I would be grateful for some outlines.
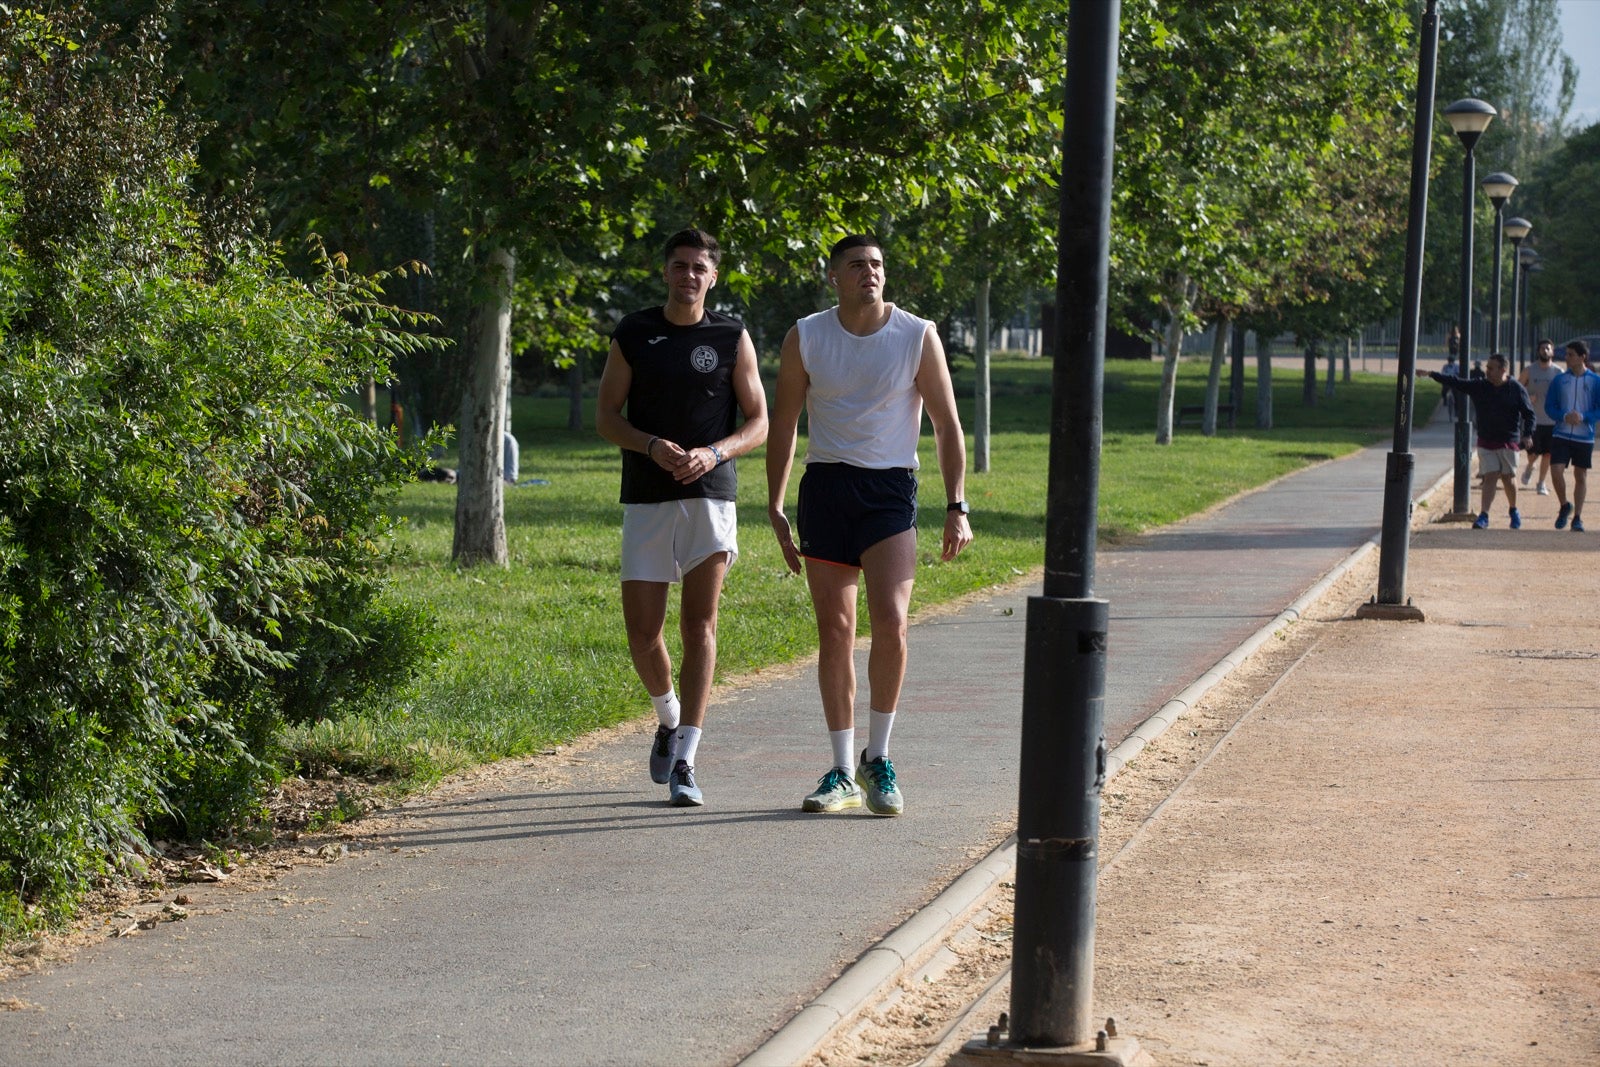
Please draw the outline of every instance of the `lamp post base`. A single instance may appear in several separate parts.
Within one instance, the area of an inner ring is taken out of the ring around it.
[[[1407,621],[1424,622],[1425,618],[1424,612],[1409,601],[1405,604],[1381,604],[1374,599],[1359,606],[1356,612],[1357,619],[1372,619],[1390,621]]]
[[[1450,523],[1470,522],[1475,521],[1477,517],[1477,513],[1469,511],[1451,511],[1440,517],[1439,522]]]
[[[1135,1038],[1115,1035],[1114,1023],[1107,1021],[1111,1032],[1101,1031],[1094,1041],[1064,1047],[1031,1047],[1010,1044],[1005,1030],[998,1026],[993,1027],[988,1035],[969,1041],[947,1061],[947,1067],[983,1067],[1012,1064],[1058,1067],[1155,1067],[1156,1061],[1143,1049]]]

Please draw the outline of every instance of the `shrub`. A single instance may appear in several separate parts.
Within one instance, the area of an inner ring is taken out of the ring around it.
[[[418,462],[339,400],[359,378],[383,371],[389,354],[428,343],[404,331],[416,322],[379,302],[378,280],[352,276],[339,260],[320,255],[321,279],[310,287],[291,278],[274,249],[251,235],[237,214],[200,203],[190,190],[192,163],[184,132],[164,114],[156,93],[161,55],[146,43],[113,54],[76,28],[11,22],[0,48],[0,355],[0,892],[60,914],[86,884],[136,852],[150,829],[213,835],[250,816],[274,773],[272,740],[283,721],[315,719],[405,681],[430,650],[427,621],[385,598],[382,579],[389,550],[383,504]]]

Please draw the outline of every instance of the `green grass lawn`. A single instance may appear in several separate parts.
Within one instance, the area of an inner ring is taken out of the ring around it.
[[[591,430],[568,431],[566,398],[518,398],[513,420],[521,445],[521,476],[549,484],[506,490],[510,567],[460,570],[449,563],[455,488],[415,484],[398,499],[400,556],[393,574],[395,595],[427,604],[441,621],[449,651],[390,707],[291,731],[284,740],[304,766],[382,775],[406,789],[478,762],[542,751],[594,729],[650,713],[648,701],[630,666],[619,608],[619,453]],[[1184,426],[1166,448],[1153,444],[1159,365],[1117,363],[1107,366],[1099,521],[1103,544],[1194,514],[1245,489],[1388,437],[1394,391],[1392,377],[1362,374],[1311,409],[1302,407],[1300,376],[1277,374],[1273,431],[1223,430],[1212,439]],[[929,434],[923,439],[924,508],[919,519],[921,558],[913,610],[1018,579],[1042,565],[1051,371],[1048,361],[997,361],[993,373],[991,471],[967,476],[976,541],[956,562],[937,563],[944,503]],[[740,558],[726,581],[719,632],[719,680],[736,677],[804,656],[815,648],[814,628],[803,579],[789,575],[766,523],[763,453],[740,459]],[[1203,397],[1204,366],[1182,365],[1177,403],[1199,403]],[[970,441],[973,378],[970,366],[957,368],[956,384]],[[669,643],[676,658],[676,615],[668,617]],[[1246,389],[1253,405],[1253,367]]]

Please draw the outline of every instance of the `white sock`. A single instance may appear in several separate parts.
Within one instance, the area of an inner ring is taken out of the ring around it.
[[[871,710],[870,716],[869,739],[863,759],[870,761],[886,756],[888,752],[888,744],[896,713]]]
[[[669,729],[675,729],[679,725],[680,717],[680,704],[674,690],[670,688],[665,694],[651,697],[659,723]]]
[[[832,746],[834,765],[853,774],[855,761],[854,744],[854,727],[841,730],[829,731],[830,741]]]
[[[690,766],[694,768],[697,749],[702,733],[702,728],[683,725],[678,728],[674,758],[674,762],[681,760]]]

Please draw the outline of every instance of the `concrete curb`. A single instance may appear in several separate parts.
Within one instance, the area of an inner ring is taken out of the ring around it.
[[[946,941],[950,933],[1001,880],[1011,874],[1014,866],[1014,842],[1007,842],[969,869],[932,901],[869,950],[795,1017],[740,1063],[745,1067],[787,1067],[800,1063],[837,1030],[878,999],[884,991]]]
[[[949,935],[1014,868],[1016,846],[1014,835],[954,882],[936,898],[861,957],[813,1001],[745,1059],[739,1067],[794,1067],[816,1051],[834,1032],[880,998],[887,989],[948,939]],[[1279,630],[1298,619],[1337,582],[1380,544],[1376,535],[1357,548],[1300,597],[1142,723],[1107,756],[1107,783],[1152,741],[1160,736]],[[1415,498],[1420,502],[1435,490],[1442,480]]]
[[[1014,835],[954,882],[936,898],[861,957],[812,1002],[741,1062],[739,1067],[791,1067],[801,1063],[838,1030],[883,996],[886,990],[939,947],[1000,881],[1014,872],[1016,845]],[[1146,746],[1176,722],[1282,627],[1300,619],[1323,595],[1380,544],[1381,533],[1368,539],[1285,609],[1143,722],[1108,755],[1107,778],[1108,783]],[[1413,526],[1417,507],[1424,504],[1453,474],[1448,471],[1423,490],[1413,489]]]

